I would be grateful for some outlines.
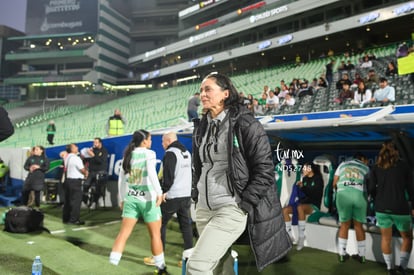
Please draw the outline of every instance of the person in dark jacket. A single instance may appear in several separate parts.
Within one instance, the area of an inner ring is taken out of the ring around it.
[[[31,151],[31,154],[25,162],[24,167],[25,170],[29,171],[28,175],[25,181],[22,192],[22,202],[24,205],[28,205],[30,192],[34,190],[34,198],[35,206],[38,207],[40,206],[40,193],[44,187],[45,174],[49,168],[49,162],[45,154],[44,148],[41,146],[34,146]]]
[[[83,186],[83,199],[84,203],[87,203],[89,208],[96,209],[98,206],[98,202],[101,196],[102,196],[105,201],[105,187],[107,179],[108,169],[108,154],[107,149],[103,146],[101,138],[97,137],[93,139],[93,147],[86,149],[86,158],[88,166],[88,170],[89,174]],[[89,193],[92,186],[92,192]]]
[[[240,237],[247,227],[250,244],[256,260],[257,269],[261,271],[268,265],[284,257],[292,246],[284,226],[280,202],[278,198],[274,175],[274,167],[269,140],[262,126],[248,109],[240,104],[238,92],[228,77],[217,73],[211,73],[205,77],[201,84],[200,93],[202,105],[206,111],[200,120],[194,120],[193,147],[193,189],[192,196],[196,203],[196,223],[199,234],[199,238],[187,263],[187,274],[191,275],[198,274],[208,275],[219,271],[224,274],[232,274],[232,264],[230,252],[232,244]]]
[[[316,210],[320,209],[322,199],[324,184],[322,176],[319,167],[315,164],[311,163],[307,163],[303,165],[302,172],[303,175],[302,180],[297,182],[296,185],[300,188],[300,192],[304,195],[299,197],[297,208],[299,233],[299,237],[296,248],[298,251],[304,248],[306,217],[306,216],[312,213]],[[293,240],[293,236],[291,234],[291,221],[290,214],[293,214],[293,210],[292,206],[288,206],[283,208],[283,212],[286,229],[290,236],[290,239]]]
[[[410,206],[409,202],[414,203],[414,185],[412,175],[412,169],[407,163],[400,159],[399,153],[393,142],[388,141],[383,144],[378,156],[376,164],[371,171],[368,188],[368,193],[374,198],[377,224],[380,228],[381,232],[381,248],[383,255],[389,274],[392,274],[393,265],[392,260],[392,238],[393,224],[397,228],[402,238],[402,242],[400,250],[400,266],[397,268],[405,275],[412,247],[412,216],[414,216],[414,210],[410,210]],[[408,201],[406,198],[406,193],[408,196]]]
[[[56,131],[56,127],[54,122],[52,119],[51,122],[50,120],[46,129],[47,135],[47,141],[48,141],[50,145],[54,145],[54,142],[53,142]]]
[[[9,137],[14,134],[14,128],[11,122],[7,112],[4,108],[0,106],[0,142],[7,139]]]

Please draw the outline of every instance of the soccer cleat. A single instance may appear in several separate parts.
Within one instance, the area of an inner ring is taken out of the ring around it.
[[[152,256],[150,257],[144,257],[144,264],[151,266],[155,266],[155,261]]]
[[[154,271],[154,275],[168,275],[169,273],[167,272],[167,268],[165,267],[161,269],[159,268],[158,268]]]
[[[365,263],[366,259],[365,261],[365,256],[360,256],[359,254],[355,254],[351,256],[353,257],[352,258],[356,260],[361,263]]]
[[[297,244],[296,250],[299,251],[303,249],[304,245],[305,238],[303,237],[299,237]]]
[[[343,255],[338,255],[338,261],[342,263],[348,260],[350,256],[348,255],[350,254],[347,254]]]

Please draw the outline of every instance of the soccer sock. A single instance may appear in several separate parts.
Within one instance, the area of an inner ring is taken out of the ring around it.
[[[162,253],[156,256],[153,256],[154,262],[155,262],[155,266],[160,269],[163,269],[165,266],[164,253]]]
[[[290,235],[292,233],[291,230],[292,232],[291,225],[291,221],[285,221],[286,232],[287,231]]]
[[[342,238],[338,238],[339,254],[340,255],[346,255],[346,249],[347,243],[347,239]]]
[[[361,256],[365,257],[366,248],[365,241],[364,239],[363,241],[359,241],[357,242],[358,248],[358,252],[359,256]]]
[[[298,221],[299,231],[299,238],[304,238],[305,236],[305,229],[306,221],[304,220],[300,220]]]
[[[392,254],[384,254],[383,252],[383,257],[386,264],[388,270],[391,269],[392,269]]]
[[[122,253],[118,252],[113,252],[113,250],[110,254],[109,258],[109,262],[114,265],[118,265],[122,255]]]
[[[400,265],[403,269],[407,269],[408,263],[410,257],[410,253],[409,252],[405,252],[401,251],[400,254]]]

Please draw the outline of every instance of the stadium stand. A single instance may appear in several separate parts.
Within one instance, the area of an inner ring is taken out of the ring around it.
[[[16,125],[17,131],[13,137],[0,144],[3,147],[23,147],[46,143],[44,132],[48,120],[54,119],[58,129],[55,140],[59,144],[65,144],[82,140],[88,140],[96,136],[104,137],[107,119],[112,113],[114,108],[120,108],[127,120],[126,133],[130,133],[137,129],[142,128],[153,130],[179,124],[186,116],[186,105],[189,97],[200,88],[198,81],[194,83],[146,92],[141,92],[106,102],[102,104],[87,108],[83,105],[61,107],[49,113],[30,117]],[[325,66],[329,61],[328,57],[320,59],[313,60],[300,66],[286,65],[281,65],[266,69],[235,75],[232,78],[238,90],[259,98],[264,85],[275,86],[282,80],[289,82],[294,78],[311,79],[324,74]],[[295,106],[286,106],[278,110],[275,115],[283,114],[304,113],[349,109],[359,107],[348,103],[340,105],[333,100],[338,94],[334,86],[329,89],[321,89],[312,96],[306,96],[297,100]],[[410,104],[414,102],[414,95],[408,91],[413,90],[413,85],[410,81],[408,76],[393,77],[390,84],[396,88],[396,104]],[[386,63],[394,58],[395,50],[395,45],[390,45],[368,50],[377,57],[373,65],[379,76],[384,74]],[[351,61],[356,65],[365,53],[361,53],[351,57]],[[364,78],[367,71],[359,70]],[[334,82],[338,81],[338,73],[335,73]],[[342,56],[335,56],[335,60],[341,60]],[[353,75],[354,71],[349,74]]]

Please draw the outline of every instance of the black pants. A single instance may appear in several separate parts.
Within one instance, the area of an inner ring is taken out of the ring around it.
[[[106,179],[107,177],[105,172],[99,171],[90,171],[89,175],[84,184],[83,189],[83,200],[85,203],[92,204],[94,201],[97,205],[99,199],[101,196],[105,199],[104,195],[105,189]],[[90,199],[88,193],[91,188],[94,188],[91,192],[91,197]]]
[[[48,140],[49,144],[53,145],[51,144],[55,144],[53,142],[54,136],[54,134],[48,134],[47,137],[47,142]]]
[[[65,198],[63,208],[63,213],[62,220],[64,223],[71,222],[77,222],[80,218],[80,211],[82,199],[82,179],[66,179],[63,185],[64,189]]]
[[[190,215],[191,200],[190,196],[185,198],[177,198],[168,200],[164,203],[161,204],[162,218],[161,237],[163,245],[165,252],[165,247],[166,233],[167,225],[172,216],[176,213],[178,219],[180,230],[182,234],[184,242],[184,250],[189,249],[193,247],[192,223]]]
[[[35,205],[36,207],[40,207],[40,191],[29,190],[23,190],[22,193],[22,203],[23,205],[27,205],[28,204],[30,192],[33,191],[35,198],[34,196]]]

